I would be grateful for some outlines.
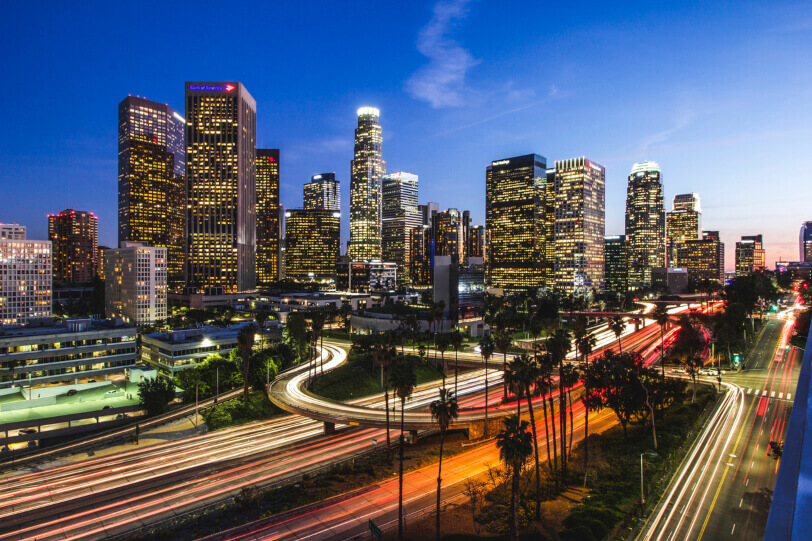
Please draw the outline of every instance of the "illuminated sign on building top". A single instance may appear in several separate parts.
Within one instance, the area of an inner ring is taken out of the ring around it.
[[[510,161],[511,160],[508,159],[504,160],[496,161],[492,162],[492,166],[506,165],[510,163]]]
[[[220,91],[231,92],[235,89],[235,85],[227,84],[222,86],[208,85],[189,85],[189,90],[215,91]]]

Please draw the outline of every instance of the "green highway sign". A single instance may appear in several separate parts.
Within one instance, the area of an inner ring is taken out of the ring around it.
[[[374,523],[371,519],[368,522],[369,529],[371,532],[377,539],[381,540],[382,538],[382,532]]]

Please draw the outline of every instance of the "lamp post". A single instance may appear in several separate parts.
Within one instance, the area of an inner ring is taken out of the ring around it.
[[[641,499],[641,504],[645,506],[644,487],[644,482],[643,459],[644,456],[658,456],[658,454],[654,452],[645,452],[640,455],[640,477]]]

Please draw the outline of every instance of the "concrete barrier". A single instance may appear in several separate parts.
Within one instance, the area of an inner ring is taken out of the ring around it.
[[[66,395],[69,390],[73,389],[80,391],[112,385],[112,382],[108,381],[101,381],[99,382],[87,383],[71,385],[65,385],[46,387],[35,387],[23,390],[23,395],[26,399],[32,396],[36,398],[43,398],[53,396],[53,397]]]
[[[27,400],[22,400],[1,404],[0,405],[0,412],[5,412],[43,406],[56,405],[56,396],[51,396],[49,397],[38,398]]]

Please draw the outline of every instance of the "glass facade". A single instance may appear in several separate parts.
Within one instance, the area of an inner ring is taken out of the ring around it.
[[[52,241],[36,240],[26,240],[25,228],[18,225],[16,231],[4,235],[0,226],[0,325],[26,324],[33,319],[43,318],[52,316]]]
[[[710,280],[724,285],[724,243],[720,242],[719,231],[704,231],[702,240],[692,239],[681,243],[677,249],[677,257],[675,266],[687,269],[689,278],[698,281]]]
[[[265,286],[278,280],[279,272],[280,247],[279,202],[279,149],[257,149],[256,154],[256,276],[257,284]]]
[[[628,242],[625,235],[616,235],[604,237],[604,249],[605,289],[607,292],[620,293],[626,293],[628,289]]]
[[[625,232],[629,242],[629,276],[630,286],[651,284],[651,268],[666,267],[666,236],[663,191],[660,168],[656,162],[635,163],[628,178],[625,218]]]
[[[335,278],[336,264],[340,255],[340,212],[325,210],[297,209],[288,209],[285,214],[286,223],[285,250],[286,263],[285,270],[287,278],[301,281],[318,280],[331,280]]]
[[[97,265],[97,249],[98,223],[97,217],[92,213],[67,209],[58,214],[48,216],[49,239],[52,243],[53,265],[53,281],[59,285],[90,283],[96,273]]]
[[[186,204],[184,119],[169,106],[130,95],[119,104],[119,143],[118,244],[126,241],[143,242],[150,246],[166,248],[168,253],[168,278],[170,290],[181,291],[184,283],[184,263]]]
[[[382,232],[381,227],[381,186],[382,178],[386,173],[386,164],[382,157],[382,132],[379,120],[379,110],[372,107],[363,107],[358,110],[358,126],[355,132],[354,158],[351,163],[350,204],[350,235],[348,247],[349,258],[353,261],[380,260],[382,256],[381,243]]]
[[[799,262],[812,262],[812,222],[803,222],[800,230],[799,239]]]
[[[256,166],[256,102],[240,83],[220,83],[186,82],[187,213],[187,242],[186,285],[190,292],[233,293],[254,290],[256,283]]]
[[[604,291],[605,181],[605,168],[585,158],[555,161],[555,214],[554,231],[555,260],[555,289],[567,293],[583,293],[591,291]]]
[[[701,213],[700,200],[697,193],[675,195],[673,202],[673,210],[666,215],[666,224],[668,259],[669,266],[680,267],[677,261],[677,253],[681,245],[690,240],[701,240]]]
[[[323,173],[311,177],[311,182],[305,184],[303,190],[303,209],[341,211],[340,183],[335,178],[335,173]]]
[[[740,241],[736,243],[736,251],[735,255],[736,269],[736,276],[741,276],[749,274],[758,270],[763,270],[766,268],[765,259],[765,251],[763,247],[763,239],[761,234],[752,236],[742,236]]]
[[[487,263],[487,256],[488,236],[487,229],[483,226],[471,227],[469,232],[468,249],[468,257],[482,257]]]
[[[421,225],[421,217],[418,208],[418,175],[402,172],[398,172],[383,176],[382,184],[382,261],[397,263],[398,284],[403,285],[410,283],[411,250],[410,237],[410,231]]]
[[[486,227],[490,236],[490,248],[488,256],[488,279],[490,287],[501,288],[507,292],[516,292],[545,287],[550,279],[551,263],[548,258],[548,244],[552,241],[548,236],[550,219],[548,198],[552,189],[547,180],[546,159],[536,154],[522,156],[494,161],[486,168]]]

